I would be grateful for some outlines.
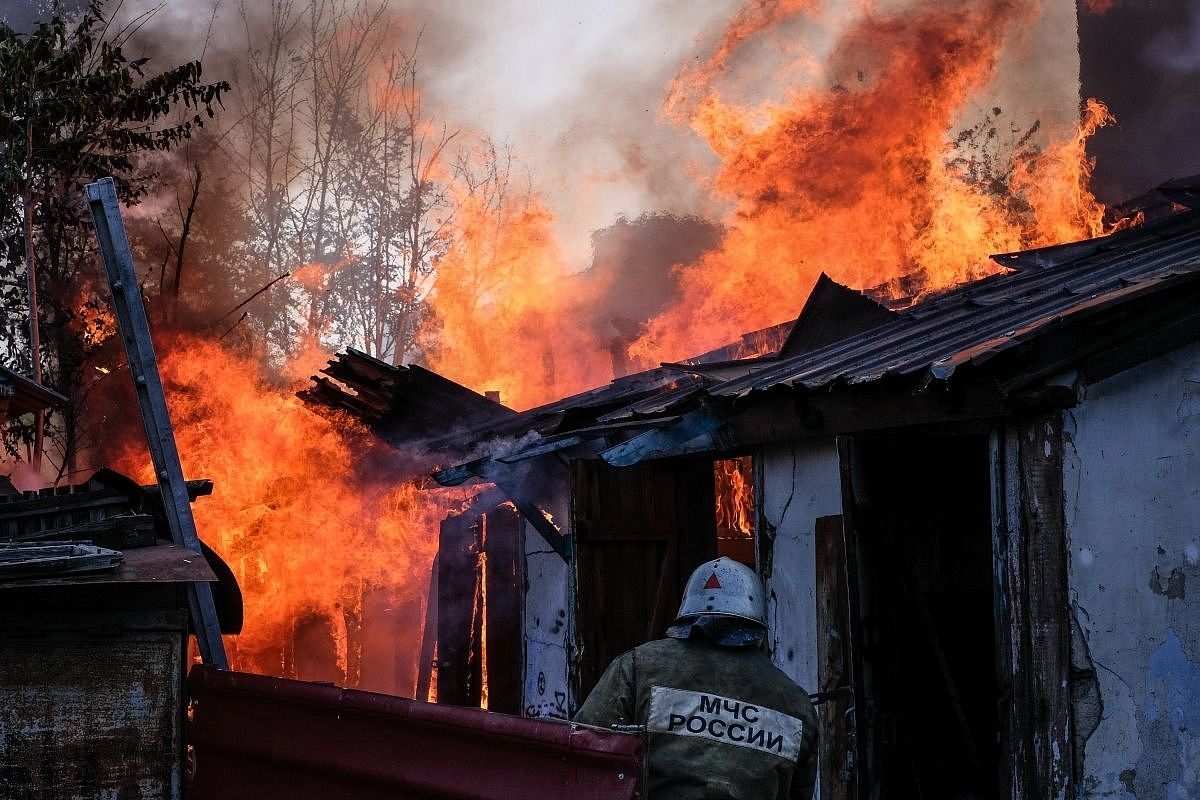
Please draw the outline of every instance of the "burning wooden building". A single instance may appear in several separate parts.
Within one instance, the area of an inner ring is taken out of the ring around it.
[[[702,357],[619,378],[607,386],[518,414],[415,367],[395,368],[351,352],[334,361],[309,398],[353,410],[395,444],[415,441],[458,462],[435,475],[444,485],[476,480],[496,485],[461,517],[446,520],[435,578],[436,677],[438,700],[519,710],[527,716],[569,716],[613,656],[664,633],[690,568],[719,552],[755,565],[770,587],[771,652],[778,666],[823,699],[822,797],[866,797],[882,786],[895,796],[1067,797],[1200,792],[1195,755],[1200,738],[1200,615],[1188,586],[1200,579],[1196,443],[1200,427],[1200,211],[1194,180],[1162,187],[1175,212],[1103,238],[999,256],[1002,273],[904,304],[885,304],[822,277],[795,321]],[[744,356],[774,338],[767,355]]]

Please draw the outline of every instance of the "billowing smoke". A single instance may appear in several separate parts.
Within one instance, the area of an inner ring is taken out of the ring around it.
[[[654,365],[630,363],[626,352],[630,344],[642,335],[646,324],[679,299],[681,293],[678,266],[693,263],[720,243],[721,228],[699,217],[682,217],[659,213],[643,215],[635,219],[619,218],[616,223],[591,235],[593,258],[590,268],[577,276],[567,291],[581,299],[578,308],[573,311],[577,318],[588,320],[594,336],[609,346],[616,375]]]

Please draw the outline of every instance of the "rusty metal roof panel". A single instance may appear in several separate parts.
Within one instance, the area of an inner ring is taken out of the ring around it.
[[[563,721],[537,720],[291,680],[197,667],[188,679],[195,708],[189,738],[195,749],[195,768],[188,796],[197,800],[236,797],[286,797],[295,800],[341,798],[363,800],[403,797],[503,800],[552,797],[567,800],[630,800],[640,795],[640,760],[645,746],[639,737],[580,727]]]
[[[1115,242],[1096,241],[1038,251],[1037,259],[1023,255],[997,257],[1002,265],[1018,264],[1017,272],[993,276],[957,288],[898,312],[898,319],[863,334],[793,358],[784,359],[753,374],[732,380],[708,390],[716,396],[739,396],[780,385],[801,386],[814,389],[842,381],[853,384],[873,382],[889,375],[910,375],[929,369],[933,378],[947,378],[955,366],[1001,351],[1062,318],[1161,288],[1162,281],[1200,274],[1200,212],[1187,212],[1150,225],[1114,234]]]

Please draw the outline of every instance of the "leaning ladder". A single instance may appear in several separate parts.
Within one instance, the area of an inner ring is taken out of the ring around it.
[[[108,277],[114,309],[123,342],[172,539],[176,544],[197,552],[201,550],[154,352],[150,330],[112,177],[106,177],[85,187],[100,249]],[[210,583],[194,581],[187,584],[191,617],[202,659],[205,663],[224,669],[228,668]]]

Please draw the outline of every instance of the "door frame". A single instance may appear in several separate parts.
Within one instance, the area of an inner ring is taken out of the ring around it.
[[[1012,800],[1074,796],[1079,769],[1072,741],[1070,626],[1063,479],[1063,429],[1061,413],[1004,419],[987,427],[992,539],[998,721],[1000,736],[1000,796]],[[840,559],[840,566],[818,563],[818,643],[822,691],[849,682],[845,699],[827,698],[829,705],[845,715],[844,723],[832,727],[846,742],[823,747],[823,762],[831,755],[844,763],[822,763],[821,771],[822,800],[868,800],[874,759],[868,737],[857,735],[867,701],[861,652],[861,571],[855,498],[862,495],[855,436],[837,436],[843,508],[840,527],[829,517],[824,532],[818,531],[817,559]],[[835,647],[825,641],[834,629],[845,636]],[[842,675],[829,672],[840,659]],[[829,592],[844,593],[844,597],[820,598]]]

